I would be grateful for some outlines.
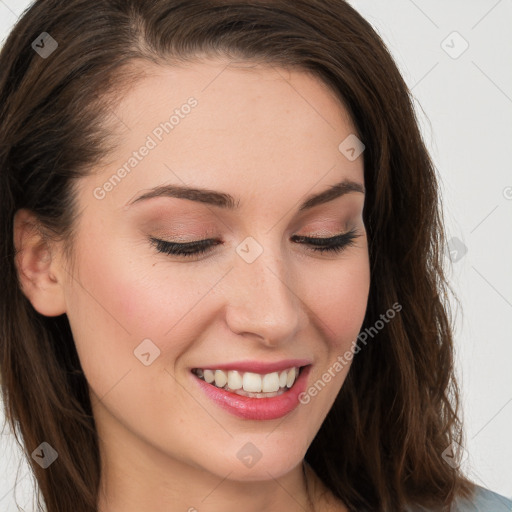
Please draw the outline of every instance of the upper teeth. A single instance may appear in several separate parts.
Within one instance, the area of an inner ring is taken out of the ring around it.
[[[269,393],[276,392],[281,388],[291,388],[297,378],[299,371],[299,367],[294,367],[278,372],[273,372],[266,374],[259,374],[251,372],[243,372],[235,370],[225,371],[218,369],[198,369],[194,371],[199,377],[204,379],[208,383],[213,384],[219,388],[223,388],[227,385],[229,389],[234,390],[242,389],[247,392],[256,392],[254,393],[267,392]]]

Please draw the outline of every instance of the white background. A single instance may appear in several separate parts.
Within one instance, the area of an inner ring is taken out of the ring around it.
[[[449,239],[458,238],[459,255],[452,254],[452,270],[449,276],[463,307],[457,313],[455,330],[457,370],[463,395],[467,456],[463,468],[474,481],[512,499],[512,235],[512,0],[388,0],[381,2],[366,0],[351,0],[351,4],[376,28],[390,49],[415,97],[417,111],[426,142],[440,175],[444,210]],[[17,512],[13,487],[17,474],[19,481],[16,497],[19,505],[30,507],[33,488],[26,464],[21,462],[12,436],[6,426],[0,436],[0,509],[7,512]],[[0,0],[0,42],[7,34],[29,2],[25,0]],[[461,256],[462,243],[468,252]],[[468,43],[468,48],[458,56]]]

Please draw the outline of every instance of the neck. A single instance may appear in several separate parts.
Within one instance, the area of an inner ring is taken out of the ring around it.
[[[270,512],[320,512],[316,494],[318,487],[313,470],[307,467],[303,468],[302,460],[289,472],[277,478],[272,477],[272,470],[268,470],[269,479],[256,481],[247,481],[231,480],[228,475],[216,475],[203,469],[163,455],[145,446],[139,450],[133,442],[129,444],[130,450],[123,449],[127,444],[118,442],[114,439],[109,439],[102,449],[102,471],[98,501],[98,512],[140,512],[140,510],[150,510],[154,512],[184,511],[191,512],[224,512],[231,509],[236,502],[238,509],[248,512],[259,512],[263,510]]]

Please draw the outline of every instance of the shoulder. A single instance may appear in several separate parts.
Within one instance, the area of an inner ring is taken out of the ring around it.
[[[476,485],[475,492],[471,500],[459,498],[453,503],[451,510],[453,512],[512,512],[512,500],[505,497],[497,493],[483,487]],[[428,509],[421,507],[412,507],[407,509],[407,512],[429,512]]]
[[[458,499],[454,507],[454,512],[512,512],[512,500],[509,499],[497,493],[478,485],[475,490],[475,494],[472,500]]]

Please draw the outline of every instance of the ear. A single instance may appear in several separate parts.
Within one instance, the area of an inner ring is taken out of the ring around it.
[[[45,236],[35,215],[27,209],[20,209],[15,213],[13,221],[13,234],[15,250],[15,262],[21,289],[33,306],[36,311],[45,316],[57,316],[66,312],[66,307],[62,275],[62,269],[58,267],[58,259],[54,253],[52,256],[52,247]]]

